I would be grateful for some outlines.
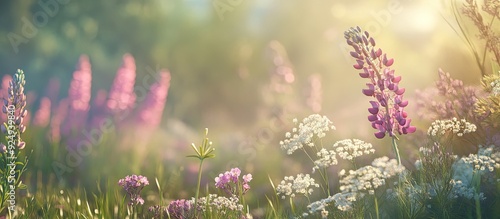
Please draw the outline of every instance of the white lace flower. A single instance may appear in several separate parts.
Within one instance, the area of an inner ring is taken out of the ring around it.
[[[303,175],[305,174],[298,174],[296,177],[290,176],[285,177],[277,187],[276,189],[277,195],[281,195],[282,199],[283,199],[287,196],[289,196],[293,198],[298,194],[302,194],[306,196],[310,195],[313,191],[312,187],[314,187],[318,188],[319,184],[315,183],[315,182],[314,178],[311,178],[309,174]]]
[[[476,172],[480,172],[483,173],[486,171],[493,172],[496,164],[495,160],[488,156],[475,154],[471,154],[467,157],[463,157],[462,160],[466,163],[471,164]]]
[[[346,160],[352,160],[357,157],[367,154],[374,153],[375,151],[370,143],[367,143],[361,140],[357,139],[346,139],[338,141],[332,145],[339,156],[340,157]]]
[[[335,151],[331,150],[327,150],[323,148],[317,153],[317,155],[319,159],[315,161],[314,162],[315,166],[313,168],[313,172],[314,174],[315,170],[322,168],[324,168],[335,165],[338,163],[338,160],[337,160]]]
[[[392,177],[398,175],[404,171],[405,171],[405,167],[402,165],[398,165],[397,159],[393,159],[389,160],[389,158],[385,156],[383,157],[377,158],[372,162],[372,166],[379,168],[382,172],[385,178],[387,179]]]
[[[429,136],[434,136],[443,135],[447,133],[445,132],[451,132],[456,135],[460,137],[464,134],[475,132],[477,128],[476,125],[466,121],[465,119],[458,120],[457,118],[454,118],[450,120],[436,120],[432,123],[427,132]]]
[[[306,207],[309,209],[309,214],[313,214],[317,212],[323,212],[327,206],[331,205],[331,203],[335,203],[335,205],[339,210],[343,211],[347,211],[352,209],[353,202],[356,201],[356,195],[353,193],[338,193],[336,194],[328,197],[315,202],[313,202]]]
[[[291,133],[287,132],[285,135],[286,139],[280,142],[281,149],[286,150],[288,154],[292,154],[296,150],[304,147],[304,145],[312,147],[314,146],[313,139],[315,135],[318,138],[323,138],[330,129],[335,130],[335,128],[330,120],[325,116],[321,116],[317,114],[313,114],[304,119],[299,125],[298,128],[293,128]],[[293,123],[297,124],[297,120],[295,118]]]
[[[371,166],[365,166],[355,170],[350,170],[348,175],[339,180],[340,186],[339,188],[342,193],[357,193],[362,196],[363,196],[366,191],[370,194],[374,194],[374,190],[383,185],[385,185],[385,178],[383,172],[379,168]]]

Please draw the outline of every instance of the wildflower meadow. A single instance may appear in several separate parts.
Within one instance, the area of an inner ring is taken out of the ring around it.
[[[356,21],[359,25],[338,25],[317,36],[296,31],[294,37],[311,37],[327,46],[316,47],[324,54],[318,59],[328,63],[345,57],[332,68],[321,64],[310,70],[300,63],[313,53],[303,47],[292,47],[291,38],[255,43],[249,35],[261,33],[263,37],[274,32],[257,31],[264,8],[272,6],[242,1],[212,1],[207,15],[199,4],[125,1],[121,3],[102,3],[92,11],[87,3],[42,0],[24,11],[17,29],[11,29],[6,38],[15,54],[31,49],[37,52],[70,54],[49,63],[42,61],[30,62],[33,66],[22,64],[23,59],[11,63],[19,66],[10,73],[0,68],[3,75],[0,92],[2,98],[0,155],[0,218],[198,219],[205,218],[267,219],[282,218],[467,218],[500,219],[500,28],[500,2],[492,0],[441,1],[452,15],[439,18],[458,39],[454,47],[463,46],[467,59],[449,61],[427,73],[424,61],[413,66],[410,73],[405,66],[421,52],[431,54],[434,50],[417,50],[423,45],[407,43],[408,48],[395,48],[391,43],[411,39],[415,36],[387,39],[382,30],[398,23],[397,16],[413,12],[408,2],[398,1],[371,13],[371,22]],[[241,23],[234,22],[252,8],[259,15],[247,21],[251,27],[247,38],[231,38]],[[349,17],[345,2],[333,5],[328,13],[336,19]],[[33,72],[44,67],[61,73],[49,78]],[[466,77],[453,72],[460,68],[460,62],[472,63]],[[419,83],[417,79],[430,75],[432,84]],[[218,42],[235,43],[240,47],[219,47]],[[225,98],[234,98],[235,104],[212,101]],[[116,28],[121,34],[109,35],[111,31],[98,25]],[[188,17],[182,13],[196,8],[196,16]],[[209,26],[219,32],[194,32]],[[25,7],[17,3],[4,3],[13,9]],[[273,10],[289,16],[285,6]],[[329,95],[328,90],[335,86],[342,91]],[[303,13],[311,13],[310,6],[303,5]],[[254,72],[266,72],[261,81]],[[425,62],[442,63],[424,56]],[[33,14],[33,20],[26,19],[25,13]],[[123,14],[115,12],[111,8],[123,9]],[[196,22],[208,20],[206,27]],[[163,64],[152,66],[151,59]],[[97,42],[110,46],[101,49]],[[140,42],[138,46],[122,42]],[[162,46],[175,52],[163,52]],[[227,52],[222,60],[217,54]],[[302,15],[297,21],[309,19]]]

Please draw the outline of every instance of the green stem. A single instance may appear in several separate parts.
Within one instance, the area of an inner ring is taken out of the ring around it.
[[[475,189],[475,199],[476,217],[477,219],[481,219],[482,218],[481,215],[480,196],[479,198],[480,190],[480,183],[481,177],[478,172],[475,175],[474,173]]]
[[[194,208],[196,212],[197,206],[197,202],[198,202],[200,186],[201,182],[202,170],[203,159],[200,159],[199,171],[198,172],[197,188],[195,198],[195,203]]]
[[[379,212],[378,200],[375,194],[374,196],[375,208],[376,214],[376,218],[379,219],[380,219]]]
[[[392,136],[392,141],[393,149],[395,153],[397,161],[398,161],[398,165],[401,166],[401,162],[400,155],[398,148],[398,146],[396,142],[396,138],[397,138],[396,136]]]

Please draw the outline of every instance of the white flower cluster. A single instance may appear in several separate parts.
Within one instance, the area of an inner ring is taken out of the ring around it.
[[[351,209],[352,209],[353,202],[356,201],[356,195],[353,193],[338,193],[336,194],[328,197],[315,202],[313,202],[306,207],[309,209],[309,214],[313,214],[316,212],[324,212],[326,207],[330,205],[334,201],[336,208],[342,211],[347,211]]]
[[[486,171],[493,172],[495,168],[496,164],[495,160],[488,156],[475,154],[471,154],[467,157],[463,157],[462,159],[465,163],[470,164],[471,164],[476,172],[479,172],[483,173]]]
[[[280,142],[281,149],[286,150],[288,154],[292,154],[296,150],[301,148],[305,145],[312,147],[314,146],[313,137],[315,136],[318,138],[323,138],[330,129],[335,130],[335,128],[330,120],[325,116],[321,116],[317,114],[313,114],[304,119],[298,126],[298,128],[293,128],[292,133],[288,132],[285,135],[286,139]],[[297,119],[294,119],[293,123],[297,124]]]
[[[490,83],[490,84],[492,88],[492,95],[495,96],[500,95],[500,79],[498,79],[494,81]]]
[[[201,207],[201,211],[205,211],[206,206],[219,210],[222,213],[226,213],[226,211],[243,211],[243,205],[239,203],[239,199],[236,197],[232,197],[228,198],[223,196],[219,196],[216,194],[209,194],[208,199],[208,203],[207,201],[207,197],[200,197],[198,201],[198,203],[203,203],[198,206]],[[191,205],[195,205],[194,204],[195,201],[193,197],[191,200]]]
[[[334,165],[336,165],[338,162],[335,151],[331,150],[327,150],[323,148],[317,153],[317,155],[319,159],[315,161],[314,162],[315,166],[313,168],[312,172],[314,173],[316,169],[325,168]]]
[[[454,118],[450,120],[436,120],[432,123],[427,132],[429,136],[435,136],[442,135],[446,134],[446,132],[450,131],[460,137],[464,134],[475,132],[477,128],[474,124],[468,122],[464,119],[459,120],[456,118]]]
[[[453,173],[452,179],[449,183],[453,186],[452,193],[453,198],[456,198],[460,196],[470,199],[475,198],[476,195],[481,199],[485,199],[484,194],[482,193],[478,193],[474,188],[472,184],[473,178],[474,177],[479,177],[487,171],[493,171],[491,161],[495,161],[487,156],[483,155],[472,154],[467,157],[464,157],[458,160],[452,165]],[[475,173],[481,175],[475,176]]]
[[[495,168],[500,169],[500,152],[498,151],[496,152],[494,151],[495,147],[496,146],[492,145],[488,147],[484,147],[480,145],[479,148],[478,155],[488,156],[489,157],[497,163],[494,166]]]
[[[362,196],[365,194],[362,192],[367,191],[371,195],[373,195],[375,189],[385,184],[385,179],[384,175],[380,169],[376,167],[370,166],[365,166],[355,170],[350,170],[348,175],[343,178],[339,180],[340,186],[339,188],[342,193],[347,193],[351,192],[354,193],[358,193]]]
[[[302,194],[306,196],[310,195],[313,191],[312,187],[314,187],[318,188],[319,184],[315,183],[315,182],[314,178],[311,178],[309,174],[303,175],[305,174],[298,174],[296,177],[290,176],[285,177],[278,186],[277,185],[276,191],[278,195],[282,195],[282,199],[285,199],[286,196],[295,197],[297,193],[298,194]]]
[[[387,179],[400,174],[404,171],[405,171],[405,167],[402,165],[398,165],[398,163],[396,159],[390,159],[386,156],[378,158],[377,158],[373,160],[372,165],[374,167],[379,168],[382,172],[385,178]]]
[[[357,139],[345,139],[343,140],[337,141],[333,146],[340,157],[346,160],[352,160],[357,157],[367,154],[374,153],[375,151],[372,146],[372,144],[364,142],[364,141]]]

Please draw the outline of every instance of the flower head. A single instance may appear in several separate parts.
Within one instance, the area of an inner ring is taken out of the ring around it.
[[[364,142],[364,141],[357,139],[346,139],[338,141],[333,145],[333,146],[338,155],[343,159],[348,160],[352,160],[357,157],[361,156],[365,154],[367,155],[375,152],[375,149],[373,149],[372,144]]]
[[[125,54],[123,57],[123,61],[121,66],[118,70],[111,88],[109,92],[108,101],[107,99],[106,106],[107,110],[114,114],[129,110],[134,107],[136,96],[134,92],[134,86],[136,74],[136,67],[134,59],[130,54]]]
[[[375,167],[371,166],[365,166],[355,170],[350,170],[348,175],[339,180],[340,186],[339,188],[342,193],[352,193],[357,194],[362,196],[367,193],[373,195],[376,189],[381,186],[385,185],[385,181],[386,177],[380,168]]]
[[[157,128],[161,121],[163,112],[167,99],[168,91],[170,84],[171,77],[169,72],[165,70],[161,70],[159,80],[151,86],[146,98],[139,109],[138,113],[137,118],[138,123],[142,125],[151,129]]]
[[[313,173],[314,173],[316,169],[324,168],[335,165],[339,162],[338,161],[336,157],[336,152],[333,150],[327,150],[323,148],[318,152],[317,151],[317,155],[319,159],[314,161],[315,166],[313,168]]]
[[[407,118],[407,114],[403,109],[408,105],[408,101],[403,100],[403,96],[405,89],[400,87],[401,76],[396,76],[390,67],[394,63],[394,59],[388,58],[386,54],[383,54],[382,50],[375,48],[375,40],[371,37],[367,31],[361,33],[361,28],[351,28],[345,32],[345,37],[349,45],[353,47],[355,51],[350,52],[351,56],[356,59],[356,63],[353,68],[364,71],[358,74],[363,78],[368,78],[367,89],[362,90],[364,95],[374,97],[377,101],[370,101],[372,107],[368,109],[369,113],[368,119],[372,124],[372,128],[379,130],[374,134],[378,138],[382,138],[387,134],[392,137],[397,133],[401,135],[415,132],[416,128],[410,124],[412,119]]]
[[[86,126],[88,113],[90,107],[91,91],[91,84],[92,78],[91,65],[88,56],[82,55],[79,59],[76,69],[73,74],[73,76],[68,93],[68,98],[67,98],[69,107],[67,114],[66,121],[62,123],[63,126],[61,130],[63,134],[69,136],[68,143],[69,148],[75,148],[81,137],[82,136],[70,136],[74,132],[78,130],[82,130]]]
[[[440,136],[444,135],[448,132],[450,132],[460,137],[466,134],[470,133],[475,132],[477,128],[476,125],[466,121],[465,119],[458,120],[456,117],[453,118],[449,120],[436,120],[432,123],[427,132],[429,136]]]
[[[193,206],[193,202],[189,200],[181,199],[179,200],[175,200],[170,203],[167,208],[168,214],[171,218],[178,219],[185,219],[189,218],[189,214]]]
[[[241,188],[241,193],[244,194],[250,189],[250,187],[248,183],[252,180],[252,175],[250,174],[244,175],[240,181],[239,177],[242,171],[238,168],[232,168],[231,170],[224,173],[219,174],[219,176],[215,178],[215,184],[216,188],[222,189],[224,191],[229,195],[231,196],[235,196],[239,195],[239,192]]]
[[[147,185],[149,185],[149,182],[146,177],[139,175],[130,175],[118,181],[118,184],[123,187],[125,191],[129,194],[131,199],[129,203],[129,205],[133,205],[144,204],[144,201],[140,195],[141,190]]]
[[[314,145],[313,139],[316,135],[317,138],[321,138],[325,137],[327,132],[331,129],[335,129],[330,120],[325,116],[321,116],[317,114],[313,114],[304,119],[299,125],[298,128],[293,129],[292,133],[288,132],[285,135],[286,139],[280,142],[281,149],[286,150],[288,154],[292,154],[295,150],[303,148],[304,145],[311,147],[315,146]],[[295,118],[294,123],[298,122]]]
[[[23,71],[18,69],[13,78],[9,83],[8,94],[7,96],[3,98],[3,104],[2,111],[9,119],[1,125],[1,129],[4,134],[8,135],[12,135],[13,132],[15,137],[14,141],[19,149],[23,149],[25,146],[25,142],[21,138],[21,134],[25,132],[26,128],[24,121],[26,117],[28,112],[26,108],[26,96],[24,93],[25,80],[25,76]]]
[[[314,187],[318,188],[319,184],[315,183],[315,182],[314,178],[311,178],[309,174],[303,175],[305,174],[298,174],[296,177],[290,176],[285,177],[277,187],[276,190],[278,195],[280,195],[281,193],[283,199],[287,196],[294,198],[297,194],[301,194],[305,196],[311,195],[313,191],[312,187]]]

